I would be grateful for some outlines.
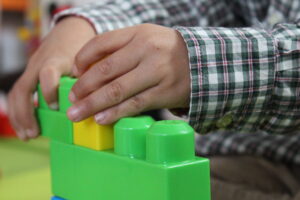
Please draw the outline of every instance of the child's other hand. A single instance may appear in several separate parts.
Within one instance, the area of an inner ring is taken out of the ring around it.
[[[73,69],[73,73],[80,77],[72,89],[69,98],[74,104],[68,111],[69,118],[74,121],[80,121],[90,116],[94,115],[98,124],[110,124],[122,117],[135,115],[141,112],[152,109],[165,108],[177,108],[188,107],[189,103],[190,87],[190,74],[188,57],[188,53],[185,42],[179,33],[173,29],[151,24],[144,24],[136,26],[105,33],[101,35],[97,36],[85,45],[76,56],[75,61],[76,65]]]
[[[83,19],[76,17],[68,17],[59,22],[51,32],[44,40],[42,44],[31,58],[27,67],[23,74],[15,84],[9,95],[9,117],[12,124],[16,131],[19,138],[23,140],[36,137],[39,132],[38,126],[34,114],[34,108],[32,95],[36,88],[39,79],[40,80],[42,91],[49,106],[54,109],[58,107],[57,100],[57,89],[61,75],[70,74],[72,66],[74,62],[74,57],[81,47],[88,41],[96,35],[91,25]]]

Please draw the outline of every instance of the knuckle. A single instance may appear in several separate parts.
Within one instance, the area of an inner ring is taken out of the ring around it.
[[[73,86],[72,90],[75,94],[76,96],[80,96],[83,90],[84,91],[88,89],[84,81],[80,80],[78,80],[76,84]]]
[[[161,43],[155,39],[154,39],[151,37],[146,40],[146,45],[149,50],[154,51],[159,51],[163,48],[162,47]]]
[[[88,98],[84,99],[80,104],[80,108],[81,107],[83,112],[88,112],[91,108],[93,106],[93,102],[94,102],[92,98]]]
[[[57,57],[58,58],[51,58],[44,60],[43,65],[42,64],[43,68],[47,68],[47,70],[52,71],[54,71],[55,70],[57,65],[59,64],[61,59]]]
[[[113,103],[117,103],[121,102],[122,98],[122,88],[119,82],[114,82],[110,84],[107,89],[106,93],[107,97],[107,101],[112,101]]]
[[[84,63],[84,56],[82,52],[80,51],[81,52],[77,53],[74,59],[74,60],[76,64],[76,66],[80,66],[79,67],[83,64],[81,63]]]
[[[130,103],[131,107],[137,111],[139,111],[143,110],[144,106],[144,101],[142,97],[138,96],[133,96],[135,97],[131,98]]]
[[[44,96],[46,101],[49,102],[49,100],[51,96],[51,87],[49,87],[49,81],[46,80],[48,79],[45,79],[42,72],[40,73],[40,77],[39,79],[41,84],[41,88],[43,95]]]
[[[113,119],[115,119],[122,115],[121,111],[119,107],[120,106],[117,106],[111,109],[110,110],[110,115],[109,115],[111,119],[109,120],[116,121]]]
[[[39,73],[39,78],[40,80],[46,78],[44,77],[49,77],[47,76],[52,75],[56,73],[56,67],[55,69],[54,65],[43,65],[46,66],[42,68]]]
[[[113,66],[113,60],[109,58],[106,59],[97,66],[98,71],[99,69],[100,74],[104,75],[108,75],[111,71]]]

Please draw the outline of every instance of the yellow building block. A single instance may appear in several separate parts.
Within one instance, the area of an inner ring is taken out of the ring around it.
[[[74,144],[96,150],[101,150],[112,149],[114,145],[114,142],[113,125],[100,125],[96,123],[93,117],[91,117],[87,119],[80,122],[76,123],[73,124],[73,132]]]

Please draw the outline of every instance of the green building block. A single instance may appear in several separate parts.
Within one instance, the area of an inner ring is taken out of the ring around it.
[[[52,184],[52,191],[54,191],[54,193],[60,194],[61,197],[71,197],[73,194],[75,186],[74,178],[75,176],[75,170],[74,161],[75,157],[74,150],[74,146],[72,145],[53,140],[50,143],[50,157]]]
[[[59,108],[60,112],[66,112],[71,105],[72,105],[70,101],[69,100],[69,94],[71,89],[77,80],[78,79],[67,77],[63,77],[60,79],[59,96]]]
[[[71,144],[73,143],[73,127],[72,123],[67,117],[65,113],[61,113],[61,112],[43,109],[37,109],[36,112],[37,114],[42,136],[48,137],[54,140],[55,140]]]
[[[133,158],[141,159],[145,159],[146,153],[146,133],[150,127],[154,122],[153,118],[149,116],[139,116],[141,117],[136,117],[134,121],[132,118],[124,118],[120,119],[116,125],[114,127],[114,133],[115,137],[114,144],[114,150],[116,154],[126,156]],[[140,123],[136,123],[137,120]]]
[[[184,122],[180,121],[164,121],[156,122],[150,117],[145,116],[130,118],[123,118],[114,126],[115,150],[98,151],[78,146],[73,144],[73,129],[72,122],[67,118],[66,113],[71,104],[68,98],[70,90],[76,81],[76,79],[64,77],[60,80],[59,94],[58,92],[59,110],[50,110],[42,94],[40,86],[38,86],[39,106],[36,111],[40,125],[42,135],[49,137],[51,140],[51,158],[52,190],[55,195],[70,200],[80,200],[85,199],[94,200],[118,200],[122,199],[139,200],[210,200],[210,178],[209,161],[208,159],[196,157],[194,151],[194,130]]]
[[[50,109],[48,106],[47,102],[45,100],[44,96],[43,96],[40,84],[39,83],[37,88],[38,96],[38,107],[42,109]]]
[[[63,77],[60,79],[60,83],[58,91],[58,95],[59,111],[65,113],[70,106],[72,105],[68,97],[71,89],[77,80],[77,79],[69,77]],[[48,106],[48,105],[43,96],[40,84],[39,83],[37,88],[38,96],[39,108],[46,109],[50,109]]]
[[[60,141],[51,141],[51,161],[53,192],[56,195],[69,200],[95,199],[110,200],[130,199],[131,200],[198,200],[210,200],[210,180],[209,163],[208,159],[196,157],[194,151],[194,136],[193,129],[184,122],[178,121],[167,121],[155,122],[146,132],[145,129],[153,121],[143,118],[126,118],[118,122],[115,126],[115,137],[117,153],[113,151],[96,151],[82,147],[59,142]],[[136,146],[137,148],[130,149],[135,142],[140,142],[141,138],[145,139],[145,146]],[[131,153],[141,148],[145,152],[136,157]],[[121,137],[123,132],[127,136]]]
[[[51,110],[48,106],[46,102],[42,93],[40,85],[39,84],[37,90],[38,94],[39,106],[36,110],[37,118],[38,118],[42,136],[45,136],[55,140],[71,144],[73,143],[73,126],[71,121],[67,118],[66,111],[71,104],[68,99],[69,92],[77,79],[72,78],[68,77],[62,77],[60,81],[59,93],[58,97],[59,105],[59,110]]]

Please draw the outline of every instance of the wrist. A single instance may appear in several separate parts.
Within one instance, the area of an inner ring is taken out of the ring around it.
[[[96,34],[96,33],[92,24],[86,19],[81,17],[75,16],[68,16],[59,20],[54,28],[54,29],[58,29],[67,30],[70,32],[75,33],[85,33],[86,35],[90,35],[95,36]]]

